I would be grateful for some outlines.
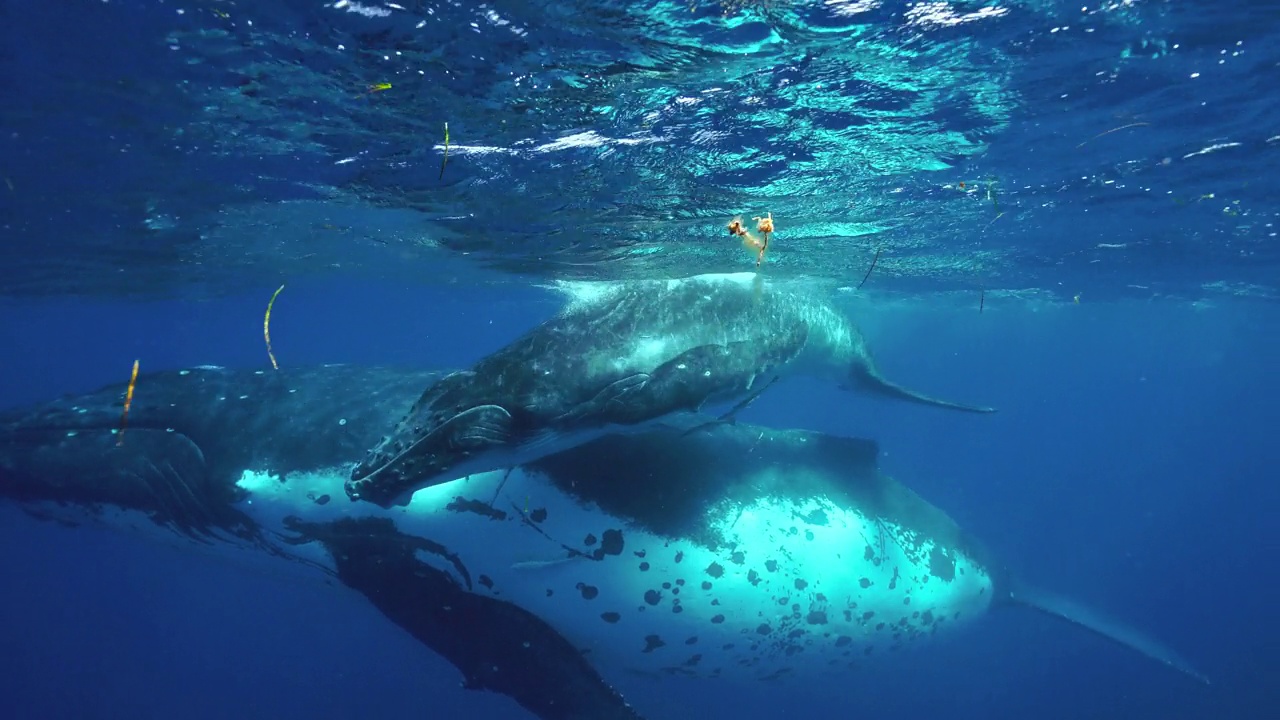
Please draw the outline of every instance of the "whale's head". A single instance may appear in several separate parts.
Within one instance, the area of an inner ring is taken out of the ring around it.
[[[29,406],[0,410],[0,499],[51,517],[67,519],[125,511],[145,515],[158,523],[198,534],[216,530],[225,533],[249,526],[236,509],[246,492],[238,483],[249,473],[285,479],[294,475],[349,468],[385,431],[411,401],[444,375],[434,371],[328,365],[275,371],[239,370],[209,366],[147,373],[138,378],[126,424],[123,411],[127,393],[124,383]]]
[[[109,526],[162,526],[194,538],[220,529],[241,528],[249,532],[250,524],[232,508],[236,488],[214,467],[196,440],[173,427],[153,427],[141,422],[122,433],[109,405],[95,405],[93,395],[77,408],[71,400],[58,401],[33,412],[0,415],[0,499],[15,502],[32,515],[69,524],[94,522]]]
[[[495,469],[499,464],[484,462],[494,452],[512,445],[514,420],[510,409],[477,391],[473,372],[463,371],[448,376],[427,390],[388,436],[383,438],[354,469],[345,489],[351,500],[364,500],[386,507],[403,500],[414,490],[448,481],[469,473]]]

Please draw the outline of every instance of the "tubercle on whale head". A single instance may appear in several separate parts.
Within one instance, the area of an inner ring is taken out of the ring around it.
[[[504,406],[481,398],[475,391],[471,372],[461,372],[446,377],[423,394],[389,436],[385,437],[353,468],[350,479],[345,484],[346,495],[353,501],[364,500],[386,508],[416,490],[454,479],[455,473],[449,473],[468,459],[508,443],[512,435],[512,415]]]

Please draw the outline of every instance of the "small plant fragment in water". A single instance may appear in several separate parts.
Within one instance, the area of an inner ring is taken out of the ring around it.
[[[871,264],[864,277],[857,286],[857,289],[860,289],[870,277],[876,265],[881,254],[882,248],[877,248],[875,255]]]
[[[444,153],[438,179],[442,180],[448,158],[449,146],[449,131],[447,121],[444,124]]]
[[[765,217],[755,217],[752,219],[757,221],[757,231],[763,234],[763,241],[758,250],[756,266],[758,269],[761,265],[770,242],[770,234],[774,232],[774,223],[771,212],[767,212]]]
[[[271,341],[269,331],[269,324],[272,308],[277,297],[285,286],[281,285],[272,295],[267,306],[264,321],[264,338],[269,358],[274,369],[278,370],[278,364],[272,350]]]
[[[1107,130],[1092,137],[1077,145],[1077,150],[1092,141],[1118,131],[1130,128],[1145,126],[1149,126],[1150,122],[1134,122]]]
[[[132,370],[131,378],[127,387],[125,401],[123,407],[120,432],[117,441],[117,446],[122,446],[124,441],[124,434],[127,427],[127,419],[133,396],[139,369],[139,360],[135,360]]]
[[[392,89],[392,84],[387,82],[382,82],[368,85],[363,93],[355,96],[355,99],[359,99],[365,97]]]
[[[763,239],[758,238],[746,229],[740,217],[735,217],[727,226],[730,235],[740,237],[745,248],[757,254],[756,265],[757,269],[761,266],[770,242],[770,236],[775,230],[774,221],[770,212],[763,217],[758,216],[751,218],[757,222],[757,231],[763,234]]]

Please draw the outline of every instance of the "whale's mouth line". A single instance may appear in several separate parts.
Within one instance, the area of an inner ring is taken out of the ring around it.
[[[425,443],[439,436],[456,423],[471,415],[486,411],[500,411],[508,421],[512,415],[502,406],[491,404],[475,406],[452,416],[447,420],[423,435],[398,453],[388,459],[356,481],[361,484],[376,483],[384,473],[413,454]],[[505,438],[494,435],[478,436],[472,431],[459,436],[469,439],[481,438],[493,444],[505,443]],[[402,487],[411,485],[419,478],[426,474],[421,472],[411,478],[407,477],[400,483]],[[434,463],[435,467],[428,471],[440,472],[448,469],[449,465]],[[482,423],[468,430],[488,427]],[[465,450],[461,455],[465,457]]]

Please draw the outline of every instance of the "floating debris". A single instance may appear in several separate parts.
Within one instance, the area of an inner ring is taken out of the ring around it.
[[[1130,128],[1144,126],[1149,126],[1150,122],[1136,122],[1113,128],[1098,134],[1077,145],[1077,150],[1092,141],[1118,131]]]
[[[132,369],[131,377],[128,385],[122,415],[120,432],[117,441],[117,446],[122,446],[124,441],[124,434],[127,427],[127,419],[134,392],[139,369],[139,360],[135,359]]]
[[[771,212],[767,212],[765,217],[756,216],[752,219],[757,221],[757,230],[765,235],[765,241],[768,242],[768,235],[774,231],[774,224]]]
[[[761,265],[770,242],[770,235],[776,230],[771,212],[762,217],[758,216],[751,218],[757,222],[757,231],[762,233],[763,239],[758,238],[750,233],[743,224],[741,217],[734,217],[727,226],[730,235],[742,238],[743,244],[746,249],[757,253],[756,266],[757,270]]]
[[[355,96],[354,99],[358,99],[365,98],[374,94],[386,91],[392,89],[392,84],[388,82],[383,82],[367,85],[365,91]]]
[[[438,180],[442,180],[449,153],[449,131],[447,121],[444,124],[444,153],[439,174]]]
[[[278,364],[272,350],[271,341],[269,331],[269,322],[273,305],[277,297],[285,286],[281,285],[273,294],[267,306],[264,321],[264,338],[269,358],[274,369],[278,370]]]
[[[755,217],[752,219],[757,221],[757,230],[763,234],[763,241],[759,249],[757,257],[756,267],[759,268],[762,263],[770,241],[770,234],[774,232],[774,224],[771,212],[767,212],[765,217]]]
[[[981,288],[980,291],[980,307],[979,305],[980,314],[983,313],[985,302],[985,288]]]
[[[883,248],[877,248],[873,261],[860,283],[858,284],[857,289],[861,289],[861,288],[869,278],[877,264]]]

